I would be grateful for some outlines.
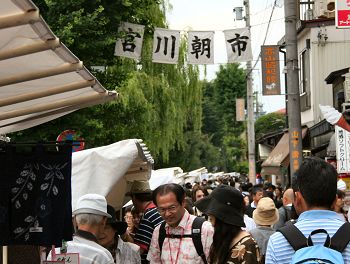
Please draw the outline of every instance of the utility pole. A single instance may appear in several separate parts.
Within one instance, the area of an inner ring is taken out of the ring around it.
[[[254,98],[253,94],[252,75],[252,62],[248,61],[246,65],[247,67],[247,109],[248,119],[247,123],[248,137],[248,153],[249,169],[249,173],[248,178],[251,183],[255,184],[256,180],[256,173],[255,150],[255,139],[254,116]],[[249,0],[245,0],[244,3],[246,11],[246,27],[250,30],[250,11]]]
[[[297,1],[293,0],[284,0],[285,12],[285,30],[286,52],[287,81],[288,85],[287,89],[288,91],[288,108],[289,142],[290,166],[290,175],[293,176],[296,170],[300,167],[302,160],[302,136],[301,125],[300,102],[299,83],[298,70],[299,72],[298,63],[297,38],[296,22],[297,20]],[[282,179],[283,183],[284,179]]]

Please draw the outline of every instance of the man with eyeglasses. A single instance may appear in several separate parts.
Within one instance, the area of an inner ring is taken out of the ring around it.
[[[179,184],[166,184],[160,186],[154,190],[152,195],[154,204],[156,205],[160,214],[165,221],[165,227],[163,224],[156,227],[153,233],[152,239],[147,259],[153,264],[170,264],[189,263],[197,264],[206,263],[205,259],[208,259],[210,248],[212,243],[214,230],[211,224],[206,221],[202,223],[201,230],[198,230],[204,255],[200,256],[195,245],[194,245],[192,225],[196,218],[196,216],[189,214],[185,208],[185,191]],[[165,228],[165,234],[164,239],[161,243],[159,238],[162,226]]]
[[[164,221],[160,215],[155,205],[152,201],[152,192],[149,185],[148,181],[135,181],[131,187],[131,191],[125,194],[131,196],[133,204],[138,212],[143,212],[143,217],[141,218],[139,226],[134,238],[134,243],[140,246],[141,259],[141,263],[145,264],[149,263],[146,258],[154,229],[160,224]]]

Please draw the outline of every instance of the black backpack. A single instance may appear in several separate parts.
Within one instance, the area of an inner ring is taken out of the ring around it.
[[[194,245],[196,249],[197,253],[202,259],[205,264],[207,264],[206,256],[205,256],[201,239],[201,229],[203,224],[206,220],[202,217],[196,217],[192,223],[192,227],[191,234],[184,234],[183,236],[179,235],[170,235],[166,234],[165,225],[166,223],[164,222],[160,225],[158,242],[159,244],[160,252],[162,252],[162,249],[163,243],[166,237],[171,238],[177,238],[181,239],[182,238],[191,237]]]
[[[304,261],[308,260],[310,261],[322,258],[321,253],[326,252],[325,256],[330,256],[330,250],[335,250],[337,252],[342,253],[347,246],[350,240],[350,235],[349,237],[350,229],[350,223],[347,222],[342,225],[333,236],[334,237],[330,238],[326,230],[322,229],[317,229],[311,232],[310,236],[307,239],[300,230],[292,223],[288,222],[286,225],[278,230],[277,231],[282,233],[283,235],[296,252],[293,259],[297,257],[297,251],[300,256],[308,256],[308,258],[302,262],[300,261],[296,263],[310,263]],[[319,247],[318,249],[314,248],[311,236],[318,233],[326,233],[327,237],[321,251],[319,250],[320,246],[314,246]],[[316,256],[317,251],[319,254]],[[328,263],[334,263],[333,261]]]

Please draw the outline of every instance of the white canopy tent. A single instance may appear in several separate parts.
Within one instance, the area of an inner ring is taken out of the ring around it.
[[[183,170],[179,167],[172,167],[170,168],[164,168],[152,171],[151,177],[149,181],[150,185],[150,188],[153,190],[157,188],[159,186],[163,184],[172,183],[178,183],[177,180],[177,175],[182,174],[183,172]]]
[[[82,108],[110,101],[117,98],[117,92],[107,91],[89,71],[84,67],[82,62],[62,44],[39,14],[38,9],[31,0],[0,0],[0,7],[0,135],[33,127],[52,120]],[[7,263],[8,259],[6,245],[3,251],[3,263]]]
[[[0,0],[0,85],[1,89],[0,98],[0,134],[18,131],[44,123],[82,108],[93,105],[113,100],[117,97],[117,93],[105,90],[90,72],[84,67],[82,62],[59,41],[39,14],[38,8],[29,0]]]
[[[95,193],[100,194],[106,197],[108,203],[118,210],[128,201],[125,198],[125,193],[129,191],[133,181],[148,180],[150,179],[154,161],[147,148],[140,139],[128,139],[106,146],[89,149],[73,153],[72,158],[72,208],[75,209],[76,202],[79,197],[88,193]]]

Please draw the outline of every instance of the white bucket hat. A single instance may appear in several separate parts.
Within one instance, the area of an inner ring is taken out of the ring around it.
[[[109,218],[113,217],[111,215],[107,213],[107,203],[105,197],[101,195],[97,194],[85,194],[78,199],[77,203],[76,208],[73,212],[73,216],[80,214],[85,214],[83,213],[90,214],[101,215]]]

